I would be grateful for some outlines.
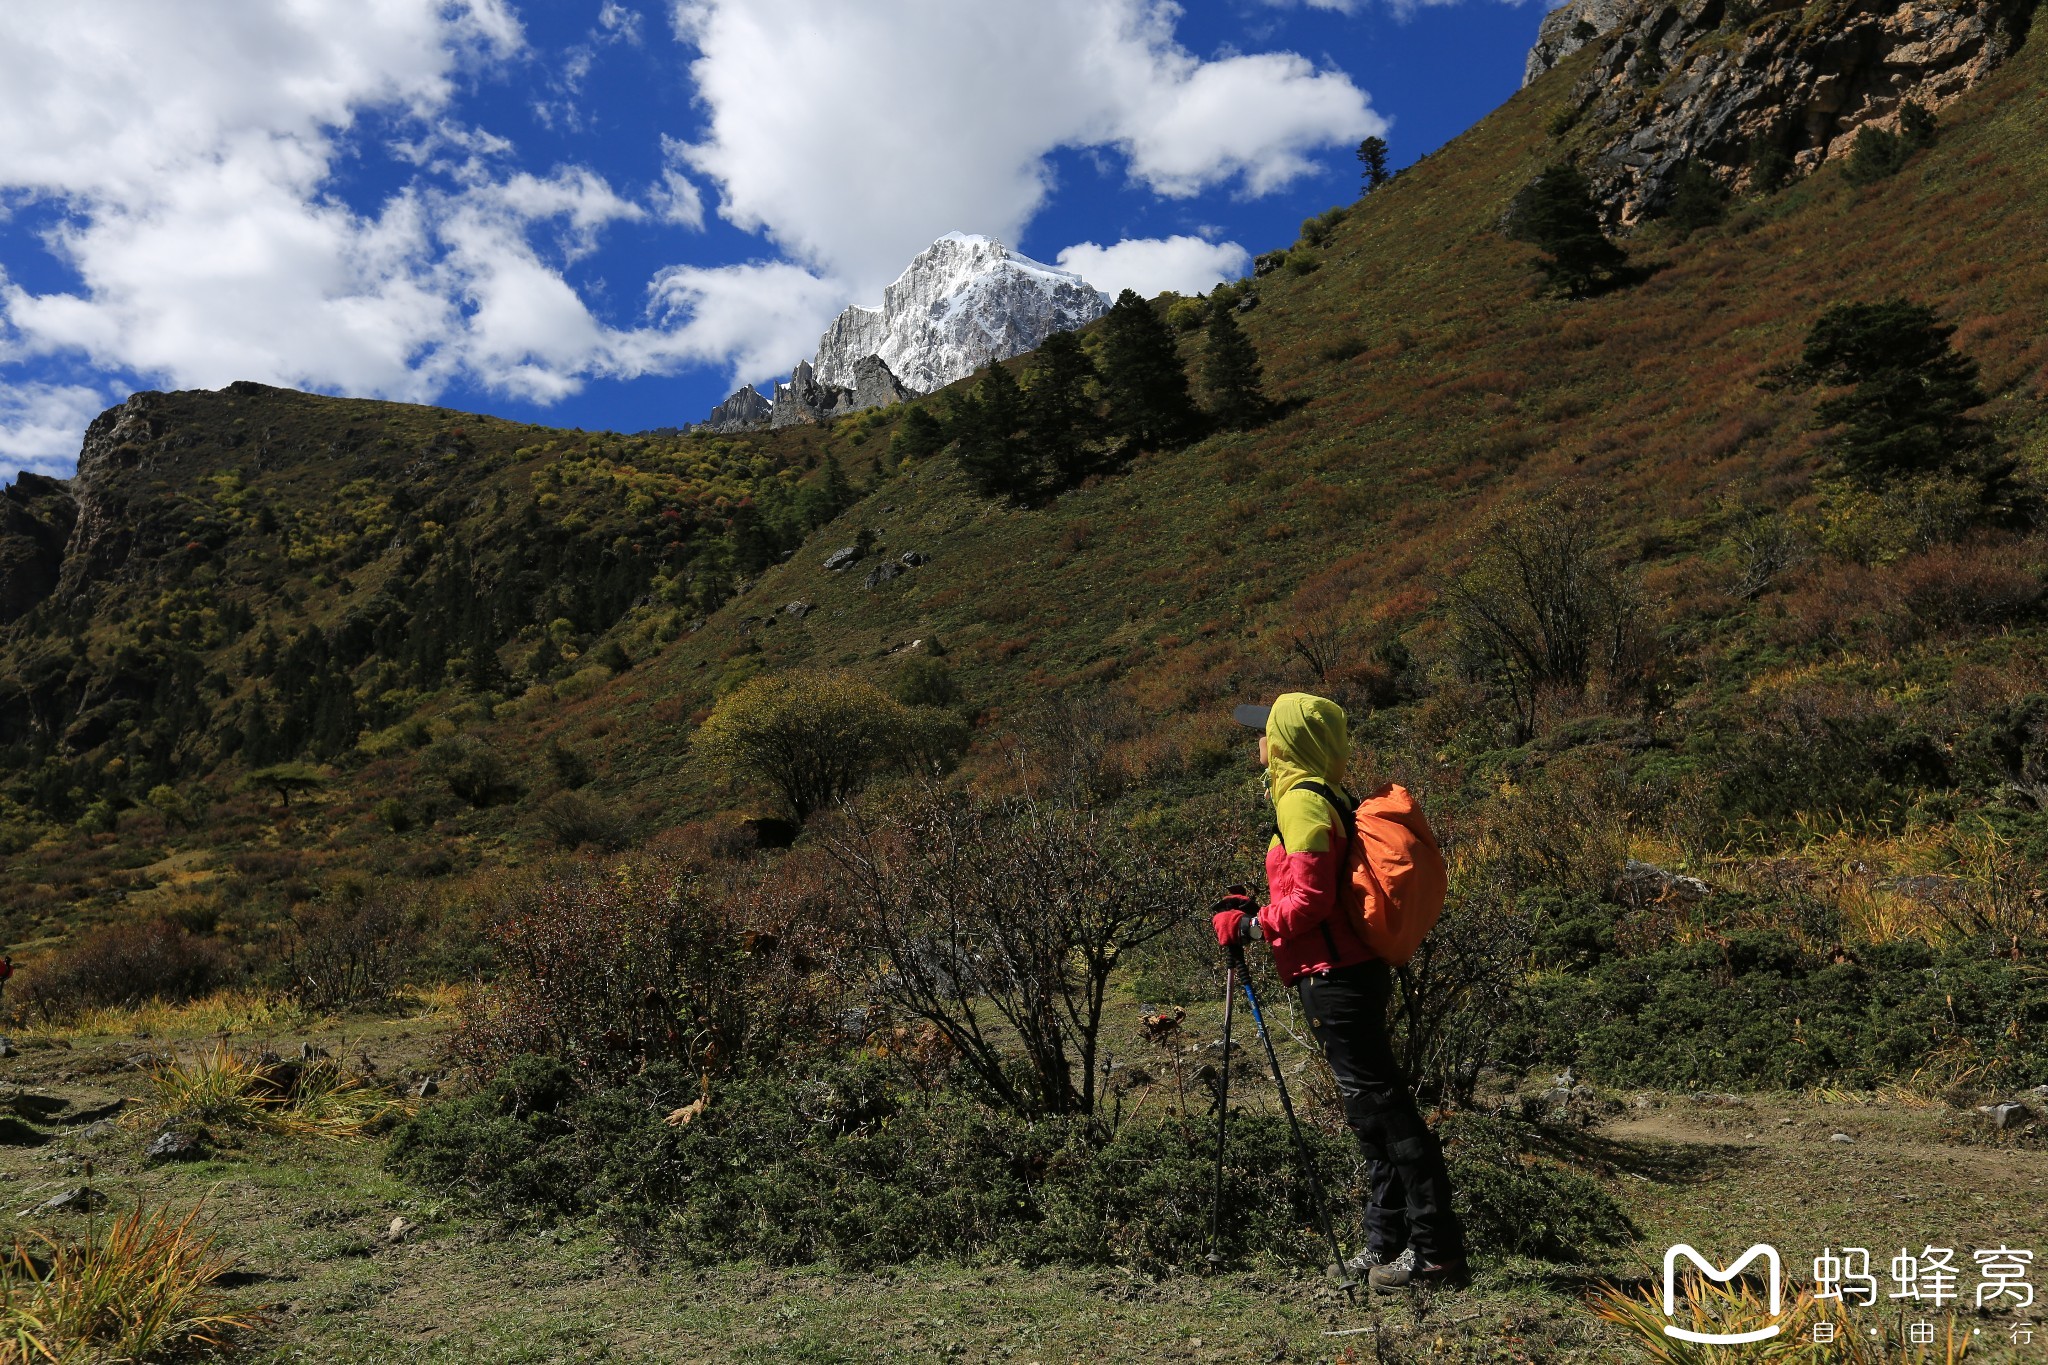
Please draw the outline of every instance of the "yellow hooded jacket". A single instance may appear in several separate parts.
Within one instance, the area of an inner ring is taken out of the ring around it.
[[[1371,955],[1346,915],[1339,913],[1338,888],[1345,873],[1345,842],[1351,835],[1346,818],[1323,796],[1303,784],[1318,781],[1349,804],[1344,785],[1349,754],[1348,717],[1332,700],[1305,693],[1286,693],[1273,704],[1267,722],[1267,783],[1275,814],[1276,832],[1265,859],[1270,901],[1259,911],[1258,924],[1273,953],[1283,979],[1291,984],[1301,976],[1367,960]]]

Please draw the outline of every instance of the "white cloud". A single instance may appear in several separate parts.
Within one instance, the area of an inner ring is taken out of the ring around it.
[[[845,281],[858,297],[874,297],[914,253],[947,229],[982,232],[1014,242],[1051,191],[1049,154],[1062,147],[1120,150],[1132,178],[1157,193],[1181,196],[1235,182],[1249,195],[1269,193],[1308,172],[1317,149],[1349,145],[1386,127],[1348,77],[1284,52],[1199,60],[1173,39],[1178,8],[1162,0],[875,0],[680,0],[673,11],[678,35],[699,50],[692,70],[710,125],[687,158],[720,189],[720,214],[742,228],[763,231],[795,259]]]
[[[665,166],[662,183],[650,194],[650,202],[663,221],[692,229],[702,229],[704,221],[704,211],[700,189],[681,170],[688,146],[680,140],[664,134],[660,139]]]
[[[604,0],[598,16],[600,28],[606,41],[621,41],[638,46],[641,41],[641,28],[643,16],[637,11],[630,9],[614,0]]]
[[[506,0],[183,0],[11,0],[0,66],[0,204],[38,209],[47,247],[76,281],[41,291],[0,278],[0,455],[69,461],[82,414],[106,395],[21,368],[38,357],[80,355],[98,371],[176,387],[214,387],[238,378],[422,401],[458,382],[549,402],[596,375],[628,376],[726,362],[741,381],[785,373],[847,301],[874,299],[917,250],[948,229],[982,231],[1016,242],[1051,192],[1051,154],[1064,147],[1106,159],[1155,194],[1268,193],[1309,172],[1313,156],[1385,127],[1351,79],[1287,52],[1198,58],[1175,41],[1178,7],[1162,0],[682,0],[671,9],[709,123],[692,145],[664,136],[660,177],[635,203],[588,167],[521,168],[512,142],[467,120],[456,98],[468,79],[525,55],[525,37]],[[708,188],[725,218],[774,242],[786,259],[726,267],[674,266],[651,281],[644,325],[607,327],[566,275],[621,221],[701,229]],[[1243,267],[1243,250],[1188,237],[1071,248],[1104,287],[1200,288]],[[581,54],[642,41],[640,10],[625,0],[604,0],[586,46],[556,56],[556,92],[568,94],[590,69]],[[376,202],[342,202],[338,168],[365,151],[383,152],[404,175]],[[360,126],[371,111],[387,115],[370,146]]]
[[[776,262],[717,268],[673,267],[659,275],[652,290],[659,320],[670,329],[661,333],[638,333],[621,341],[619,363],[625,371],[660,368],[661,360],[730,361],[735,386],[787,374],[794,359],[812,355],[822,332],[847,302],[843,287],[795,264]]]
[[[1126,239],[1106,247],[1087,241],[1059,252],[1058,266],[1076,273],[1113,297],[1126,287],[1149,299],[1166,290],[1189,295],[1203,294],[1219,283],[1241,276],[1249,263],[1249,253],[1236,242],[1213,243],[1198,237],[1179,235],[1162,239]]]
[[[23,470],[59,477],[68,476],[87,424],[115,400],[103,391],[77,384],[26,383],[0,386],[0,484],[11,483]]]

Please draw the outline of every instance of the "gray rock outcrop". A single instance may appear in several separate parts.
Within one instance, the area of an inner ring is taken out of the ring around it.
[[[1633,7],[1629,0],[1570,0],[1567,4],[1551,12],[1542,23],[1537,40],[1528,57],[1524,86],[1545,74],[1563,60],[1589,43],[1617,28]]]
[[[762,429],[769,425],[772,409],[771,402],[750,384],[741,388],[712,410],[708,418],[698,426],[699,430],[717,434],[725,434]]]
[[[1614,223],[1625,228],[1667,205],[1681,165],[1696,160],[1733,188],[1744,188],[1753,147],[1773,142],[1791,157],[1796,173],[1807,173],[1848,152],[1864,126],[1895,128],[1907,101],[1936,111],[1978,83],[2024,40],[2035,0],[1834,0],[1824,15],[1766,0],[1771,12],[1745,20],[1723,0],[1577,0],[1546,23],[1529,68],[1548,70],[1563,41],[1600,42],[1601,51],[1575,92],[1579,122],[1596,130],[1588,172]],[[1603,35],[1582,36],[1607,22],[1607,4],[1619,3],[1620,12]]]
[[[900,384],[886,362],[879,355],[871,354],[855,363],[852,406],[855,411],[895,404],[914,396]]]
[[[853,391],[847,388],[819,382],[809,362],[798,362],[789,382],[775,386],[769,426],[778,429],[799,424],[826,421],[853,411]]]

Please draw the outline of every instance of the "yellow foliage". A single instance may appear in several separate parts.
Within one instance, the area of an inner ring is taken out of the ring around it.
[[[701,759],[727,767],[735,776],[765,783],[799,820],[849,797],[873,777],[888,769],[929,771],[944,764],[964,746],[965,728],[949,712],[905,705],[867,681],[847,673],[796,671],[752,678],[722,699],[696,736],[695,749]]]

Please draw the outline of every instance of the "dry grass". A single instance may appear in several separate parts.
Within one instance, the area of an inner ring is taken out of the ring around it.
[[[277,1062],[231,1048],[225,1040],[190,1058],[169,1057],[146,1073],[151,1095],[127,1116],[131,1125],[164,1127],[197,1124],[261,1132],[341,1138],[362,1136],[380,1120],[405,1106],[399,1098],[370,1086],[323,1060],[302,1065]]]
[[[60,1023],[41,1021],[19,1030],[26,1037],[173,1037],[281,1032],[302,1028],[312,1020],[307,1012],[282,995],[231,987],[188,1002],[150,1001],[128,1006],[112,1006],[87,1010]]]
[[[36,1233],[36,1245],[16,1239],[0,1268],[0,1365],[34,1362],[115,1362],[161,1360],[172,1356],[232,1350],[239,1338],[263,1325],[259,1314],[231,1310],[216,1283],[233,1259],[217,1251],[213,1237],[196,1229],[199,1206],[179,1218],[162,1209],[146,1214],[139,1200],[134,1209],[89,1230],[83,1240],[65,1243]]]
[[[1876,1309],[1855,1309],[1814,1299],[1811,1289],[1788,1285],[1779,1315],[1771,1317],[1766,1295],[1745,1279],[1723,1285],[1696,1275],[1687,1278],[1677,1312],[1667,1319],[1663,1311],[1661,1269],[1656,1280],[1631,1291],[1608,1284],[1598,1289],[1587,1306],[1593,1317],[1622,1329],[1646,1358],[1668,1365],[1741,1365],[1764,1361],[1828,1362],[1832,1365],[1926,1365],[1964,1360],[1971,1341],[1968,1327],[1959,1330],[1952,1312],[1931,1344],[1910,1343],[1903,1314]],[[1782,1329],[1771,1339],[1735,1346],[1694,1343],[1668,1336],[1666,1323],[1705,1335],[1755,1330],[1774,1323]],[[1817,1343],[1814,1328],[1821,1322],[1833,1324],[1833,1340]]]

